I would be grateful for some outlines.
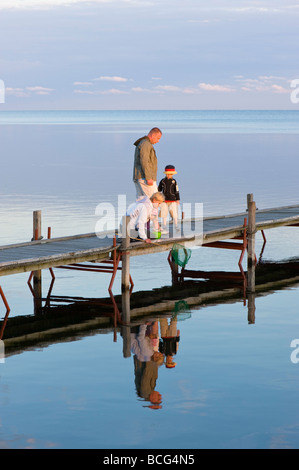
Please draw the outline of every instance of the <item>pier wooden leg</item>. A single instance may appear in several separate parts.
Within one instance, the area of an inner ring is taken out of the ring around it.
[[[256,220],[256,206],[255,201],[249,200],[248,205],[248,229],[247,233],[248,241],[247,269],[247,288],[248,292],[255,292],[255,266],[256,262],[255,247]]]
[[[171,270],[171,272],[172,286],[176,285],[180,282],[178,280],[179,272],[179,268],[172,258],[172,251],[170,251],[168,255],[168,262],[170,266]]]
[[[34,271],[33,276],[33,286],[34,298],[33,296],[34,302],[34,313],[37,314],[39,313],[42,306],[42,277],[40,269],[39,271]]]
[[[39,311],[42,306],[42,270],[38,270],[33,272],[33,280],[34,302],[34,314],[39,313]],[[39,210],[33,212],[33,240],[37,240],[41,239],[41,211]]]
[[[130,255],[129,251],[130,243],[130,235],[127,229],[130,218],[128,216],[124,216],[122,226],[122,244],[121,248],[122,254],[122,278],[121,282],[122,298],[122,316],[125,323],[130,323]]]
[[[172,276],[172,285],[174,286],[178,284],[179,284],[178,278],[179,272],[179,268],[177,264],[173,263]]]

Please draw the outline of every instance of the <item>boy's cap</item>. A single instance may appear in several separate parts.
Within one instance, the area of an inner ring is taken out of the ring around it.
[[[177,174],[177,173],[174,166],[172,165],[167,165],[165,168],[164,174]]]

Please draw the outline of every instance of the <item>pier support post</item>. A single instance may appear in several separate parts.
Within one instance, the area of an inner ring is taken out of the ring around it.
[[[33,278],[34,303],[34,307],[35,313],[38,313],[42,305],[42,270],[34,271]],[[38,210],[33,212],[33,240],[37,240],[41,239],[41,212],[42,211]]]
[[[247,197],[248,209],[248,228],[247,232],[248,242],[247,250],[248,248],[247,263],[247,289],[249,293],[255,292],[255,265],[256,261],[255,250],[255,244],[256,222],[256,205],[253,199],[253,195],[248,193]]]
[[[172,278],[172,286],[177,286],[175,285],[179,284],[178,278],[179,270],[179,266],[175,263],[173,261],[172,268],[172,272],[171,270]]]
[[[41,238],[41,211],[39,210],[33,212],[33,240],[37,240]]]
[[[130,218],[129,216],[124,216],[122,222],[122,242],[121,246],[122,256],[122,274],[121,279],[122,301],[122,315],[124,323],[129,323],[130,319],[130,255],[129,251],[130,243],[130,235],[128,229],[128,225]]]

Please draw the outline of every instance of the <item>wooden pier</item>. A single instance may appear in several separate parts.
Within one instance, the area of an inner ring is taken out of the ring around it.
[[[108,288],[110,294],[117,270],[122,270],[122,292],[131,291],[133,284],[130,275],[130,256],[147,255],[158,252],[170,252],[175,242],[187,247],[198,246],[241,250],[241,256],[239,262],[240,267],[245,252],[247,252],[247,288],[249,292],[254,291],[254,266],[256,261],[255,250],[255,235],[259,230],[264,237],[264,231],[278,227],[299,225],[299,205],[295,205],[261,210],[256,209],[252,195],[247,195],[247,210],[242,213],[222,216],[204,218],[200,221],[196,220],[183,220],[180,236],[172,236],[155,240],[150,244],[138,241],[130,242],[129,237],[119,238],[117,234],[107,233],[100,237],[94,233],[55,238],[50,238],[50,232],[47,239],[41,239],[40,216],[39,210],[34,215],[34,240],[27,242],[3,246],[0,247],[0,277],[25,272],[30,272],[39,286],[38,277],[44,269],[50,269],[51,273],[54,268],[77,269],[111,273],[111,281]],[[0,284],[0,294],[8,312],[9,306]],[[126,309],[127,298],[123,307],[123,314]],[[94,263],[86,265],[89,261]],[[200,224],[201,230],[197,230]]]

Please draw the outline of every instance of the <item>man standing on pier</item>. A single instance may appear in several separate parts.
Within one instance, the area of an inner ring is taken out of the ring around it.
[[[161,130],[156,127],[151,129],[147,136],[140,138],[134,143],[135,148],[133,179],[136,189],[136,198],[146,195],[150,198],[155,193],[158,191],[157,184],[157,157],[153,145],[159,142],[162,135]]]

